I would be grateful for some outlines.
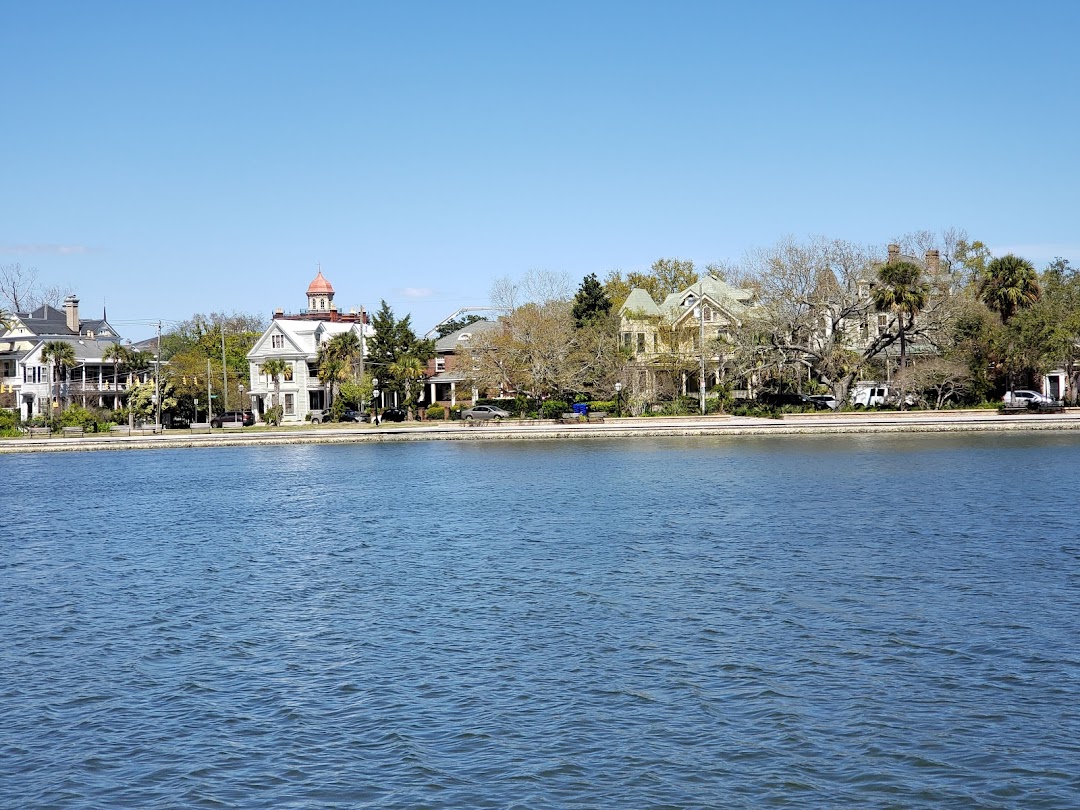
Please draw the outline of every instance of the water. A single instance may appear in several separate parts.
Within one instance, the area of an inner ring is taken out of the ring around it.
[[[1080,551],[1075,512],[1080,436],[1062,434],[494,443],[421,443],[3,456],[5,527],[0,552],[0,804],[10,808],[291,807],[451,808],[1080,807],[1080,654],[1078,650]]]

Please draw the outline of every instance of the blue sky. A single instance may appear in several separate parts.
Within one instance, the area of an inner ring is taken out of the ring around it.
[[[0,2],[3,182],[0,197],[0,263],[36,267],[43,282],[71,285],[89,315],[107,303],[110,321],[134,340],[197,312],[298,310],[319,263],[345,309],[387,301],[422,332],[459,307],[486,304],[492,279],[542,269],[582,276],[646,268],[659,257],[731,262],[782,237],[819,234],[877,245],[914,230],[959,227],[1001,253],[1017,250],[1040,266],[1058,254],[1080,264],[1078,125],[1080,4],[1068,2],[491,2]]]

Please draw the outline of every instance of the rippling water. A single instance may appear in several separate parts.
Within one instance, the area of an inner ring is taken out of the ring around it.
[[[1076,511],[1080,441],[1074,434],[998,436],[811,437],[527,443],[421,443],[3,456],[5,526],[0,555],[0,806],[13,808],[286,807],[460,808],[977,807],[1059,808],[1080,806],[1080,549]]]

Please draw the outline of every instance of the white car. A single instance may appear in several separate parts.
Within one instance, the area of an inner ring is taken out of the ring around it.
[[[1038,405],[1051,403],[1051,400],[1043,394],[1029,390],[1019,389],[1012,391],[1006,392],[1003,399],[1005,406],[1022,406],[1034,404]]]
[[[827,394],[825,395],[810,395],[809,399],[814,402],[823,404],[830,409],[838,409],[841,403],[831,394]]]

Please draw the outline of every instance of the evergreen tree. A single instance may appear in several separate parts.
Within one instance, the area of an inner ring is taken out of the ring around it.
[[[612,303],[605,290],[594,273],[585,277],[575,297],[572,310],[572,314],[576,327],[580,329],[598,317],[610,313]]]

